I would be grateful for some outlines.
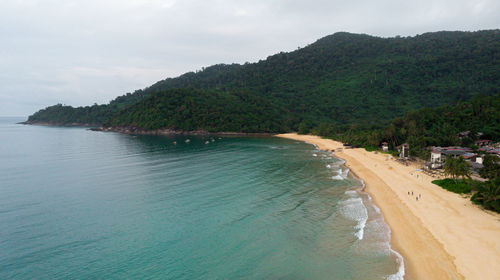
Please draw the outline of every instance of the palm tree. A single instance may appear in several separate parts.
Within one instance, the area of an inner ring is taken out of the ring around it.
[[[466,177],[470,179],[470,175],[471,171],[470,170],[470,166],[468,162],[467,163],[463,157],[458,157],[456,160],[456,173],[457,177],[462,177],[463,180]]]
[[[478,191],[472,198],[472,200],[482,204],[485,208],[490,209],[494,209],[498,211],[497,207],[499,207],[500,195],[500,185],[497,180],[490,180],[485,182],[483,186],[479,187]]]
[[[451,176],[455,181],[456,169],[456,159],[450,156],[448,156],[445,161],[444,167],[445,175],[447,176]]]
[[[446,159],[444,167],[446,175],[451,176],[456,182],[456,178],[462,177],[464,179],[465,177],[470,178],[470,167],[468,163],[461,157],[455,158],[448,156]]]

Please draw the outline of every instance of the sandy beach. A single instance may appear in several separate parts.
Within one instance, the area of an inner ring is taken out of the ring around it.
[[[469,199],[443,189],[431,183],[434,178],[416,170],[416,166],[406,166],[392,159],[386,154],[371,152],[361,149],[343,149],[342,143],[316,136],[291,134],[276,135],[280,137],[302,141],[315,145],[322,150],[334,150],[336,156],[345,160],[347,167],[366,183],[365,191],[370,194],[374,202],[381,210],[387,223],[391,229],[391,245],[405,258],[405,279],[500,279],[500,215],[482,209],[471,203]]]

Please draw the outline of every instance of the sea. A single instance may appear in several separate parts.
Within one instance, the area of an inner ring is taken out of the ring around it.
[[[37,126],[16,124],[24,118],[0,118],[0,279],[402,279],[404,272],[403,258],[390,247],[390,231],[382,215],[366,193],[362,192],[363,182],[354,177],[338,158],[307,143],[272,137],[170,136],[138,136],[107,132],[96,132],[80,127]]]

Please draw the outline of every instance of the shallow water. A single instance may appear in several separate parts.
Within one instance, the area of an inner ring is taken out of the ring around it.
[[[83,128],[66,128],[16,125],[17,119],[1,118],[0,127],[0,279],[126,278],[159,279],[383,279],[397,276],[400,264],[389,246],[389,232],[380,213],[366,194],[358,192],[361,182],[349,176],[342,162],[308,144],[277,138],[135,136],[89,131]]]

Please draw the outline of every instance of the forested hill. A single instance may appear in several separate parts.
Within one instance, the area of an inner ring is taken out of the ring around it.
[[[117,98],[108,105],[97,105],[80,108],[73,108],[60,105],[49,107],[30,116],[28,122],[77,123],[90,123],[120,126],[135,126],[147,129],[162,128],[173,128],[185,130],[201,129],[215,131],[278,132],[316,127],[323,123],[339,125],[353,124],[364,126],[383,123],[410,110],[425,107],[434,107],[468,99],[478,94],[492,95],[500,91],[500,30],[472,32],[444,32],[428,33],[413,37],[382,38],[359,34],[337,33],[323,38],[308,46],[289,53],[280,53],[255,63],[210,66],[201,71],[188,73],[161,81],[143,90]]]
[[[339,134],[335,126],[323,125],[315,129],[314,133],[320,135],[334,138],[340,141],[371,148],[377,149],[383,141],[388,142],[391,149],[395,150],[396,146],[408,142],[410,146],[410,154],[425,159],[430,155],[426,148],[430,146],[473,146],[475,140],[484,139],[489,139],[495,142],[500,141],[500,93],[492,96],[478,95],[469,100],[451,105],[446,105],[434,108],[425,108],[408,112],[404,116],[396,118],[387,125],[378,129],[373,127],[368,129],[348,129]],[[468,132],[459,137],[461,132]]]

